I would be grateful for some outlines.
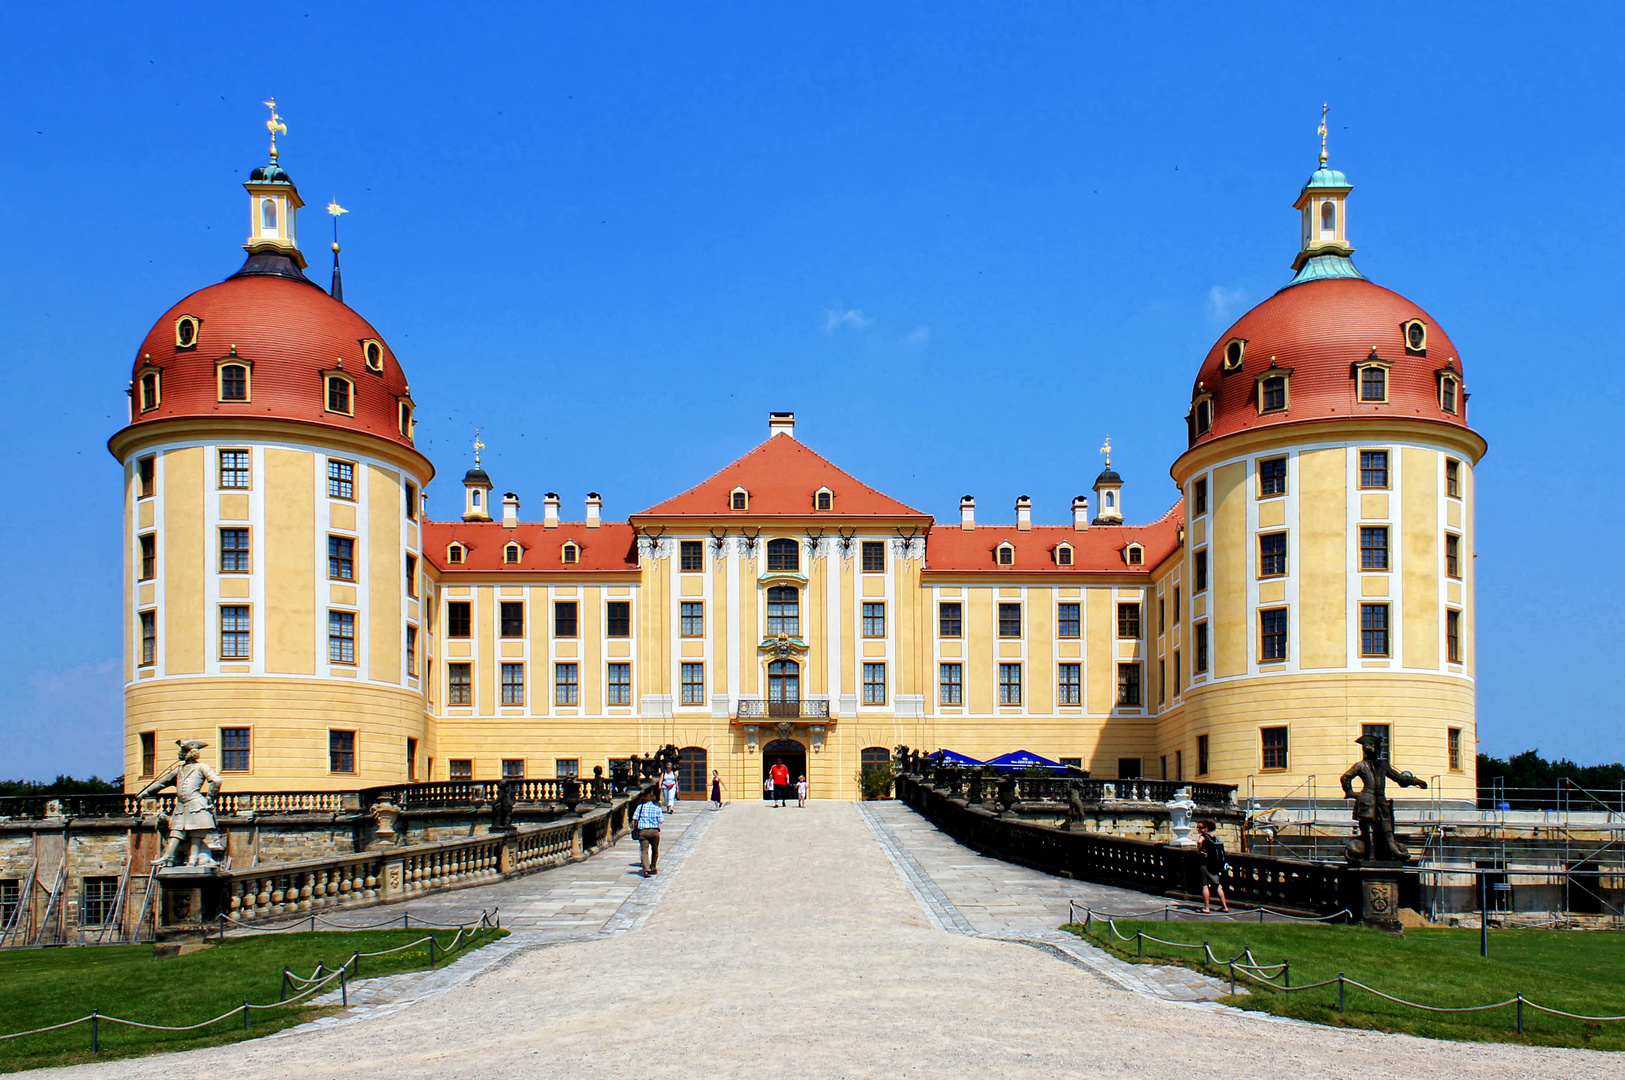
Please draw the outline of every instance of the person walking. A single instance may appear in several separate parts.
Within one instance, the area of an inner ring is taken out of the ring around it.
[[[657,874],[661,831],[664,816],[655,794],[651,792],[634,812],[634,822],[636,827],[643,873],[646,878]]]
[[[664,800],[664,809],[667,814],[674,812],[679,790],[679,784],[678,775],[675,768],[669,766],[662,775],[661,784],[661,790]]]
[[[805,808],[809,787],[808,781],[805,775],[801,775],[796,784],[796,793],[799,808]]]
[[[772,777],[769,775],[764,777],[763,786],[763,797],[765,801],[773,802],[775,794],[775,789]]]
[[[1216,889],[1223,911],[1228,913],[1228,903],[1222,883],[1222,877],[1225,867],[1225,851],[1222,843],[1215,834],[1215,822],[1208,820],[1198,822],[1198,842],[1197,846],[1203,880],[1202,891],[1205,913],[1211,913],[1211,892]]]
[[[785,807],[790,793],[790,775],[787,767],[782,760],[776,760],[770,771],[770,776],[774,789],[775,806],[780,807]]]
[[[722,807],[725,785],[721,779],[719,771],[713,770],[711,778],[711,789],[710,794],[713,811],[718,810]]]

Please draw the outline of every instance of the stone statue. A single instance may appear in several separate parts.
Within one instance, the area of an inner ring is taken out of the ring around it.
[[[221,778],[212,767],[200,760],[201,750],[208,745],[204,740],[176,740],[180,748],[177,760],[138,793],[139,800],[150,797],[171,784],[175,785],[177,796],[174,813],[168,817],[169,837],[167,847],[156,863],[161,866],[174,866],[183,842],[189,847],[186,865],[212,867],[217,863],[204,841],[205,836],[217,827],[212,804],[221,786]]]
[[[1065,795],[1067,807],[1066,819],[1063,826],[1068,831],[1074,831],[1074,825],[1081,825],[1086,821],[1089,810],[1083,796],[1083,784],[1076,780],[1069,780],[1065,786]]]
[[[1191,821],[1195,806],[1188,787],[1179,788],[1174,797],[1165,804],[1169,812],[1172,837],[1169,846],[1179,848],[1196,848],[1197,842],[1189,836],[1192,828]]]
[[[1351,866],[1366,863],[1404,863],[1409,857],[1408,849],[1395,836],[1393,801],[1386,797],[1386,781],[1390,778],[1402,787],[1428,787],[1427,783],[1408,772],[1397,772],[1382,753],[1383,741],[1381,736],[1367,733],[1355,741],[1363,750],[1362,760],[1350,767],[1340,778],[1345,797],[1354,799],[1354,814],[1361,834],[1346,846],[1346,859]],[[1356,778],[1362,779],[1363,789],[1356,795],[1352,782]]]

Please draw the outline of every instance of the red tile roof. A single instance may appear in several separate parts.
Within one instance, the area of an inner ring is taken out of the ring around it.
[[[578,522],[561,522],[557,528],[547,528],[538,522],[522,522],[512,529],[504,528],[500,522],[423,522],[423,556],[442,573],[508,573],[523,574],[541,572],[584,574],[640,572],[635,533],[627,523],[605,522],[595,529]],[[447,564],[446,550],[455,540],[466,548],[462,564]],[[509,542],[518,542],[524,550],[518,564],[504,563],[504,551]],[[562,563],[562,549],[566,542],[573,542],[580,547],[577,564]]]
[[[924,514],[862,483],[788,434],[776,434],[702,483],[635,515],[631,519],[668,517],[741,518],[764,516],[925,518]],[[747,511],[730,511],[730,495],[735,487],[743,487],[749,494]],[[831,511],[815,511],[814,495],[822,487],[829,487],[833,496]]]
[[[1020,531],[1013,525],[980,525],[968,532],[956,525],[935,525],[928,531],[924,574],[949,574],[984,573],[991,576],[1134,574],[1147,575],[1178,550],[1178,533],[1183,522],[1182,503],[1175,503],[1158,521],[1145,525],[1095,525],[1082,532],[1068,526],[1035,526],[1029,531]],[[1003,566],[996,563],[996,549],[1007,540],[1014,548],[1014,565]],[[1130,543],[1139,543],[1144,550],[1142,565],[1127,565],[1124,553]],[[1070,566],[1056,565],[1054,551],[1062,542],[1072,546],[1073,562]]]

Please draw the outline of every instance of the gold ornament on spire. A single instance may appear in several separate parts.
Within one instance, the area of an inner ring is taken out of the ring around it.
[[[486,446],[480,439],[481,429],[477,428],[473,444],[474,452],[474,463],[476,469],[480,468],[481,452]]]
[[[1321,144],[1319,161],[1322,166],[1326,165],[1328,160],[1327,141],[1328,128],[1326,121],[1329,108],[1329,103],[1323,103],[1321,120],[1318,128]]]
[[[338,204],[335,199],[327,205],[326,209],[328,213],[336,218],[339,215],[350,212]]]
[[[1105,464],[1108,468],[1111,463],[1111,441],[1108,434],[1103,445],[1098,452],[1105,456]]]
[[[337,222],[339,215],[350,212],[337,203],[336,198],[327,205],[326,210],[334,219],[334,238],[332,244],[332,248],[336,256],[340,249],[337,231]]]
[[[262,103],[271,110],[271,117],[265,122],[270,135],[270,157],[272,161],[276,161],[279,155],[276,143],[277,133],[286,134],[288,129],[281,116],[277,112],[274,97]]]

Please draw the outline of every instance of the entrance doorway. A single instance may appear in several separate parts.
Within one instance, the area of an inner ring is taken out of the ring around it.
[[[789,781],[792,788],[800,776],[806,774],[806,748],[801,742],[788,739],[778,739],[767,743],[761,752],[762,762],[762,773],[761,778],[764,784],[769,777],[772,766],[777,762],[782,761],[789,773]],[[772,797],[764,788],[763,799],[767,800]]]
[[[775,660],[768,664],[768,681],[769,685],[768,706],[768,717],[798,717],[800,713],[800,695],[799,664],[792,660]]]
[[[679,799],[688,800],[703,800],[709,798],[708,785],[708,755],[706,749],[701,747],[686,747],[681,749],[678,769],[679,791]]]

